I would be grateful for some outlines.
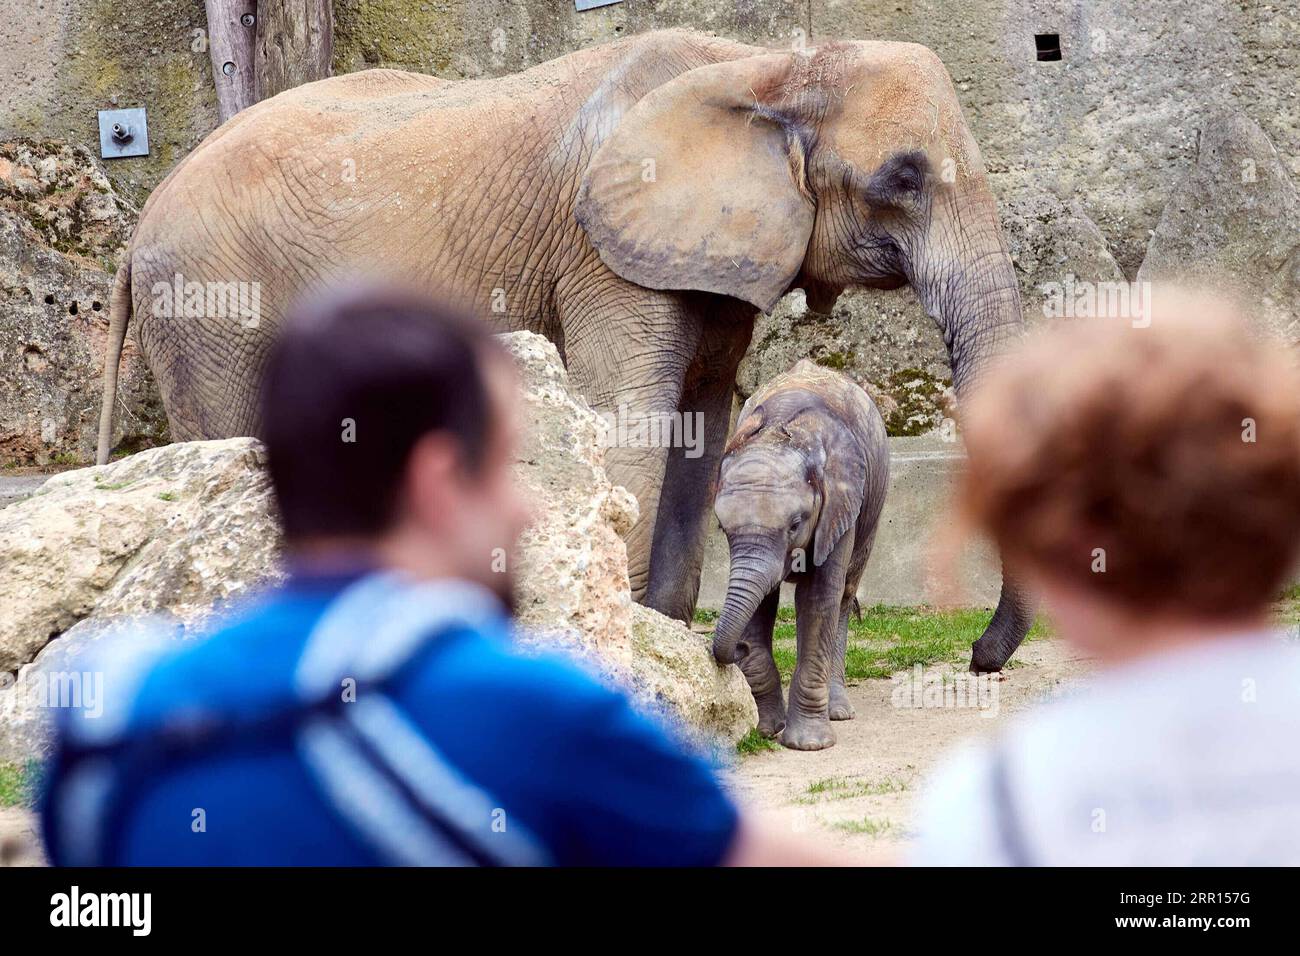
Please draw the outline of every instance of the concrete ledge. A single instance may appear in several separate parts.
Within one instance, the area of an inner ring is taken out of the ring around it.
[[[932,551],[941,522],[950,519],[952,486],[964,458],[960,445],[932,436],[890,439],[891,469],[889,488],[874,548],[857,594],[864,607],[879,603],[894,605],[935,604],[955,600],[969,606],[995,606],[1000,587],[1001,571],[992,548],[980,543],[972,543],[959,568],[959,589],[945,592],[936,574]],[[721,608],[725,595],[729,563],[727,540],[715,523],[707,544],[698,607],[717,610]],[[793,602],[793,587],[783,587],[783,603]]]

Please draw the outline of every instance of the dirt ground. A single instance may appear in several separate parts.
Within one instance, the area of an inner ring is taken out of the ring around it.
[[[29,811],[18,807],[0,807],[0,866],[30,866],[45,865],[37,832],[37,821],[35,815]]]
[[[893,699],[899,684],[894,680],[863,680],[848,689],[856,714],[855,720],[835,723],[837,745],[821,752],[799,752],[782,748],[741,758],[731,775],[731,785],[739,802],[798,832],[806,832],[867,862],[903,862],[912,833],[914,806],[926,774],[945,751],[967,736],[996,733],[1010,715],[1080,684],[1092,668],[1059,640],[1039,639],[1023,645],[997,684],[996,696],[985,690],[987,715],[976,706],[894,706]],[[923,689],[932,674],[947,674],[950,682],[959,672],[947,666],[924,669]],[[904,691],[903,699],[921,700]]]

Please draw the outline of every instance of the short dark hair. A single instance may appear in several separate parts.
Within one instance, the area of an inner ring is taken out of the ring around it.
[[[483,323],[417,294],[389,288],[358,286],[339,288],[300,303],[290,313],[267,362],[261,389],[260,432],[268,451],[270,473],[287,541],[330,536],[374,536],[391,527],[410,453],[423,435],[445,430],[459,442],[465,467],[472,472],[481,468],[490,431],[492,411],[483,373],[484,359],[500,349]]]

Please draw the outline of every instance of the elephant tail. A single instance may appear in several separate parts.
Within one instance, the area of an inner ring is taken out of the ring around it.
[[[132,306],[130,252],[116,273],[110,299],[108,340],[106,347],[101,410],[96,455],[96,464],[107,464],[112,444],[113,422],[120,362]]]

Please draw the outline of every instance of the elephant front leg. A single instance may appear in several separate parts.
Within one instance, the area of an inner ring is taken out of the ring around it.
[[[845,536],[824,564],[798,583],[796,590],[797,665],[790,687],[786,727],[781,736],[781,742],[792,749],[817,750],[832,746],[836,739],[830,720],[830,691],[836,652],[836,641],[845,577]]]
[[[602,275],[599,282],[564,293],[560,298],[566,365],[572,382],[606,421],[606,469],[612,483],[622,485],[637,498],[640,514],[626,538],[631,595],[636,602],[646,604],[651,574],[651,558],[669,449],[656,440],[649,425],[673,417],[680,405],[687,370],[696,355],[700,335],[699,318],[670,294],[641,289],[611,275]]]
[[[779,671],[775,663],[772,650],[772,638],[781,593],[778,587],[759,606],[743,632],[741,641],[748,649],[738,664],[750,687],[756,703],[759,716],[758,730],[764,737],[776,737],[786,725],[786,710]]]
[[[985,632],[972,646],[971,673],[999,673],[1023,640],[1034,623],[1035,611],[1034,601],[1003,565],[1003,582],[999,600],[993,616]]]
[[[841,600],[831,672],[829,699],[829,719],[833,721],[850,720],[856,715],[848,696],[845,675],[845,663],[849,619],[854,599],[850,594]]]
[[[747,348],[753,323],[744,316],[710,316],[702,334],[699,352],[689,370],[676,425],[681,427],[668,451],[651,555],[649,585],[644,603],[664,614],[689,624],[696,606],[705,547],[712,515],[714,485],[730,425],[736,370]]]

